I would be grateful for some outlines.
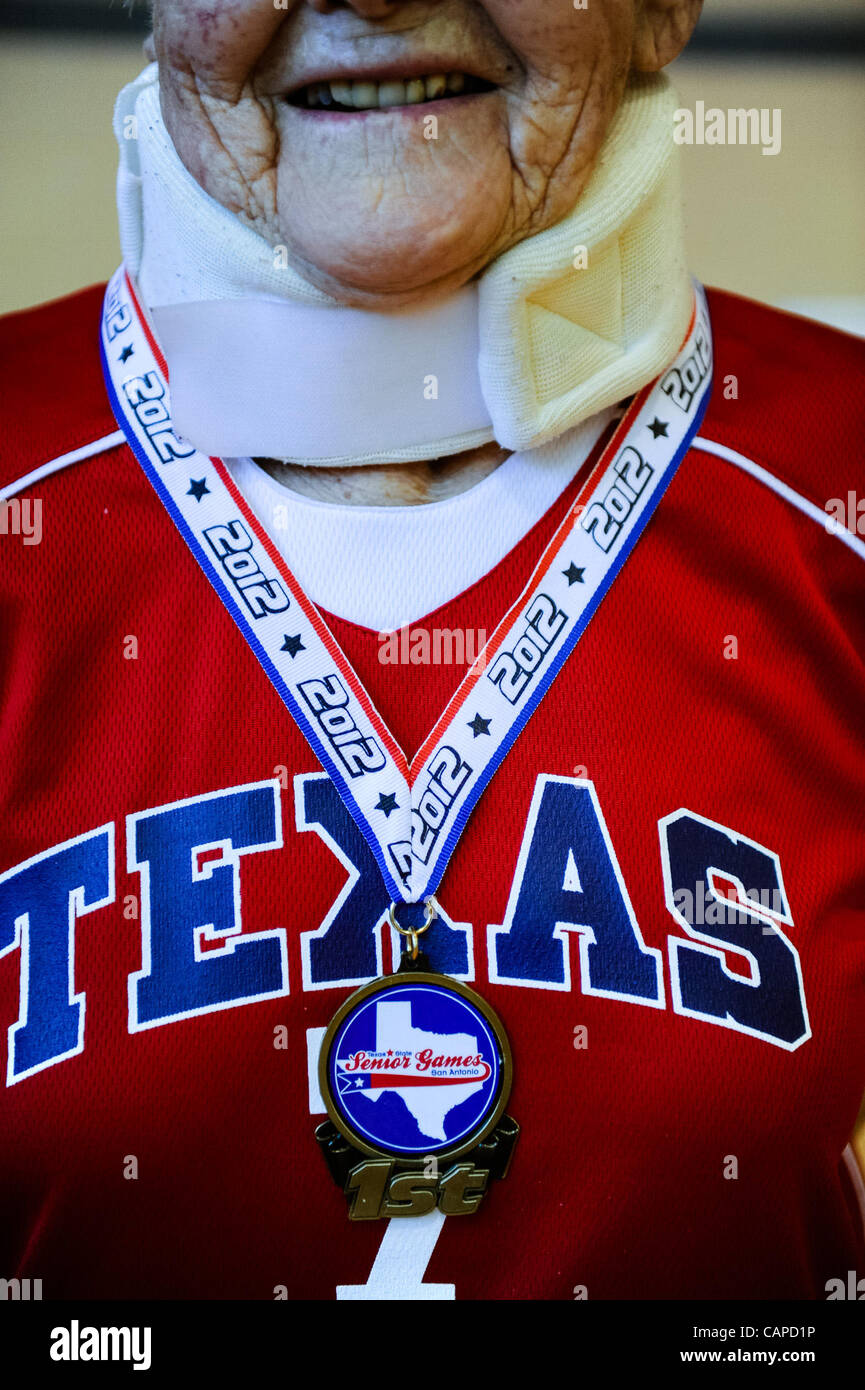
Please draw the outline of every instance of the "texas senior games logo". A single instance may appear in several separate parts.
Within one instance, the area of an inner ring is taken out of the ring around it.
[[[493,1010],[467,987],[437,975],[407,973],[380,979],[362,988],[347,1000],[332,1022],[322,1048],[321,1079],[330,1117],[340,1130],[364,1152],[390,1156],[449,1155],[468,1151],[489,1133],[503,1113],[510,1087],[511,1061],[506,1036]]]

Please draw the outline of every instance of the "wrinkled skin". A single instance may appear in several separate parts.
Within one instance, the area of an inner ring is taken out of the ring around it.
[[[580,197],[632,67],[655,71],[675,57],[690,37],[702,0],[591,0],[587,10],[574,9],[573,0],[308,0],[219,0],[155,0],[154,29],[164,116],[180,157],[205,190],[271,243],[288,247],[290,261],[306,278],[350,305],[373,308],[391,307],[452,290],[467,282],[499,254],[562,218]],[[362,74],[385,63],[429,73],[464,70],[495,84],[496,90],[438,104],[340,117],[300,110],[286,102],[286,94],[312,80]],[[425,139],[424,117],[433,112],[438,118],[438,138]]]

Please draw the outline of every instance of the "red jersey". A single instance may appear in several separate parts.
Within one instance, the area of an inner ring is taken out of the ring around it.
[[[510,1111],[522,1127],[510,1171],[469,1219],[350,1222],[313,1137],[322,1116],[314,1063],[321,1031],[354,984],[391,967],[386,894],[371,853],[325,772],[208,582],[116,426],[99,364],[100,288],[5,319],[1,338],[7,402],[0,485],[6,489],[2,573],[3,675],[0,876],[0,1050],[6,1048],[0,1131],[0,1276],[41,1279],[44,1298],[455,1297],[461,1299],[825,1299],[828,1280],[865,1275],[862,1180],[848,1145],[865,1085],[865,505],[854,496],[863,407],[862,346],[843,335],[722,293],[709,295],[717,363],[713,396],[700,432],[602,604],[473,811],[437,894],[447,916],[432,963],[471,981],[506,1023],[515,1062]],[[419,749],[463,674],[451,664],[382,663],[378,633],[323,615],[402,749]],[[579,487],[580,477],[494,570],[412,629],[491,632],[527,580]]]

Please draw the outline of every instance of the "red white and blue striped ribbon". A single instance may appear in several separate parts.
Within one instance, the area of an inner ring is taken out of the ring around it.
[[[335,785],[370,846],[394,902],[415,902],[434,893],[474,805],[567,659],[643,531],[699,427],[709,399],[712,379],[711,329],[703,290],[696,285],[694,314],[683,346],[668,370],[636,396],[544,552],[529,581],[486,644],[414,758],[407,760],[322,618],[238,490],[222,460],[206,456],[173,432],[167,366],[131,279],[121,267],[107,287],[101,329],[103,365],[112,408],[132,450],[204,572]]]

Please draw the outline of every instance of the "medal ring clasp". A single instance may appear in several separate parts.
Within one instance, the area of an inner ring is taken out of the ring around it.
[[[439,909],[435,899],[432,895],[424,900],[425,912],[424,924],[418,928],[402,928],[396,918],[396,903],[392,902],[388,910],[388,919],[391,927],[404,937],[408,938],[410,954],[413,960],[417,958],[419,947],[419,937],[427,931],[437,917]]]

